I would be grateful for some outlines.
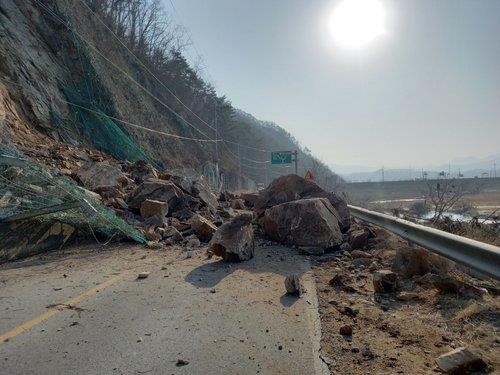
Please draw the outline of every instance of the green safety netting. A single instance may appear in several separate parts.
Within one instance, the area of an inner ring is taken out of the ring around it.
[[[106,207],[91,193],[80,187],[67,177],[56,175],[23,156],[18,150],[0,145],[0,201],[0,221],[11,218],[15,215],[21,215],[35,213],[41,209],[72,203],[79,207],[54,212],[36,216],[37,220],[56,221],[72,225],[80,231],[84,233],[88,231],[106,238],[116,237],[129,238],[144,244],[145,240],[140,232],[120,218],[110,209]]]

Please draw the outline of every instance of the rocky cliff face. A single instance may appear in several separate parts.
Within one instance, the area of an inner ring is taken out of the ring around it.
[[[0,4],[0,142],[46,162],[46,150],[70,146],[77,149],[89,148],[103,152],[115,159],[132,161],[144,160],[158,168],[189,176],[199,175],[213,167],[215,148],[213,142],[194,142],[168,136],[163,133],[192,138],[216,137],[211,128],[213,105],[193,95],[200,83],[206,92],[211,92],[210,85],[199,81],[194,84],[182,75],[177,78],[170,78],[174,83],[182,81],[176,93],[205,119],[197,118],[179,103],[146,72],[128,52],[79,0],[3,0]],[[255,119],[251,121],[232,108],[225,98],[216,98],[222,102],[219,123],[224,138],[268,149],[281,149],[298,148],[301,162],[300,172],[319,166],[327,171],[309,152],[302,152],[292,136],[274,124],[272,129]],[[256,182],[265,182],[263,164],[253,164],[250,160],[263,160],[269,157],[268,153],[255,155],[251,148],[242,148],[243,166],[240,175],[234,144],[229,143],[219,146],[220,164],[230,188],[255,186]],[[336,176],[328,170],[324,181],[336,181]],[[270,169],[267,181],[275,177],[277,172]],[[188,86],[190,95],[181,91]],[[191,73],[189,66],[182,68]]]

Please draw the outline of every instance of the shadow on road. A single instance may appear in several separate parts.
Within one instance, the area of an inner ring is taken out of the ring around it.
[[[184,280],[199,288],[212,288],[219,284],[223,279],[229,276],[238,270],[244,270],[251,273],[270,273],[279,274],[285,276],[292,274],[301,275],[309,270],[310,266],[308,260],[303,256],[299,255],[292,249],[282,246],[277,245],[268,247],[256,247],[255,256],[251,259],[247,261],[235,263],[228,263],[221,260],[212,261],[203,264],[189,272]],[[284,295],[280,301],[286,306],[290,306],[295,302],[293,297],[287,298]]]

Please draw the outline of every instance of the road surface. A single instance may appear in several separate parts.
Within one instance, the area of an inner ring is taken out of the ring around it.
[[[316,294],[308,260],[289,249],[277,246],[258,246],[255,258],[247,262],[227,264],[215,259],[207,259],[202,249],[189,259],[183,250],[153,250],[121,244],[105,250],[92,246],[84,246],[61,253],[56,253],[0,266],[0,374],[7,374],[264,374],[327,374],[318,352],[320,336]],[[300,298],[284,295],[283,279],[290,273],[301,273],[307,292]],[[136,276],[143,271],[151,272],[148,278],[139,281]]]

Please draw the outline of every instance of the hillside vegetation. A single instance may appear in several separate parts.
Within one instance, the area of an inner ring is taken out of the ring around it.
[[[144,160],[160,168],[185,173],[211,174],[217,153],[227,188],[252,188],[257,183],[265,183],[276,177],[293,171],[293,166],[270,166],[270,150],[299,150],[299,175],[311,169],[322,186],[333,187],[339,178],[282,128],[273,123],[260,121],[232,106],[229,99],[218,94],[213,86],[204,80],[198,70],[189,64],[183,53],[188,44],[185,31],[173,23],[159,0],[5,0],[0,3],[0,30],[2,41],[0,45],[0,134],[2,142],[24,150],[34,148],[41,142],[55,141],[93,147],[118,159]]]

